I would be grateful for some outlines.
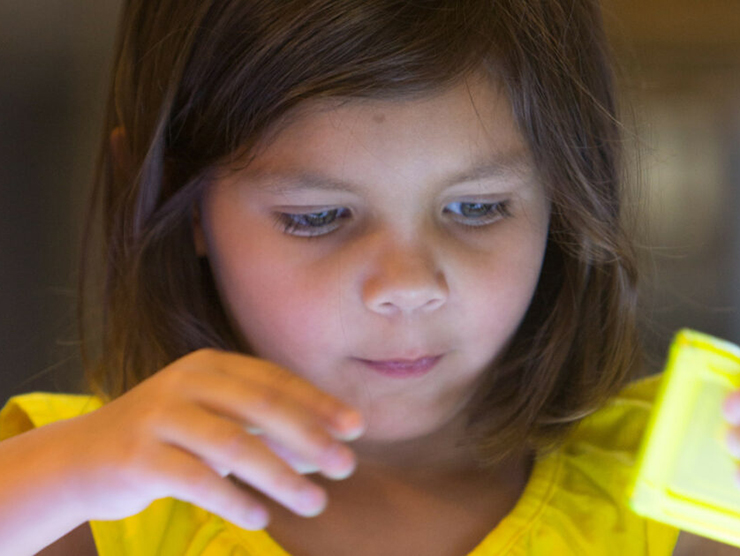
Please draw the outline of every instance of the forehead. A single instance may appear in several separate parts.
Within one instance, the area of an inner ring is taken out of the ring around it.
[[[293,134],[323,124],[324,129],[333,127],[337,129],[350,124],[357,129],[364,125],[382,132],[386,125],[405,130],[410,134],[419,134],[430,128],[454,122],[470,128],[482,127],[492,136],[500,135],[509,141],[515,136],[521,141],[521,136],[513,118],[512,107],[502,83],[488,74],[473,73],[443,89],[434,89],[422,94],[385,98],[338,97],[316,98],[303,101],[276,121],[266,132],[262,144],[267,146],[285,134]]]
[[[454,179],[471,181],[497,175],[531,173],[531,158],[513,117],[511,105],[502,88],[495,81],[479,76],[470,76],[451,87],[416,98],[390,99],[329,98],[306,101],[279,120],[240,172],[254,181],[269,184],[271,176],[294,173],[341,176],[347,175],[381,179],[394,172],[401,179],[425,175],[438,181]]]

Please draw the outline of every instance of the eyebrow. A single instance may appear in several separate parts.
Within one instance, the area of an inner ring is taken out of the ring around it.
[[[307,171],[293,171],[289,169],[275,171],[269,170],[253,171],[246,173],[246,179],[254,180],[258,183],[257,187],[260,191],[268,193],[280,193],[292,191],[313,190],[345,191],[356,193],[362,188],[358,185],[328,176]],[[519,178],[530,175],[533,169],[531,159],[526,152],[518,151],[504,156],[497,156],[490,160],[484,161],[458,173],[452,175],[442,181],[442,189],[463,183],[499,178]]]

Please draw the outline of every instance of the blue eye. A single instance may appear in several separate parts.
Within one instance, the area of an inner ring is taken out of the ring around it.
[[[349,216],[349,210],[345,208],[323,210],[319,212],[299,214],[285,213],[275,213],[275,219],[280,228],[284,233],[304,237],[314,237],[324,235],[336,229],[339,225],[336,221],[341,218],[345,218]]]
[[[477,202],[456,202],[448,204],[445,208],[443,212],[450,212],[461,217],[454,219],[466,226],[470,226],[474,227],[488,225],[502,218],[511,216],[507,201],[489,203]]]
[[[310,238],[325,235],[341,227],[338,220],[349,217],[351,213],[347,208],[334,208],[311,213],[275,213],[274,218],[279,229],[284,233],[296,236]],[[507,201],[486,203],[480,202],[457,202],[448,204],[443,211],[456,215],[454,220],[462,225],[469,227],[479,227],[494,223],[500,219],[510,215]]]

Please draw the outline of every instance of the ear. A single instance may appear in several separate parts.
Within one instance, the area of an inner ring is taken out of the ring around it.
[[[193,206],[192,217],[192,223],[193,239],[196,253],[198,257],[207,257],[207,245],[205,240],[205,236],[202,224],[201,209],[197,203]]]

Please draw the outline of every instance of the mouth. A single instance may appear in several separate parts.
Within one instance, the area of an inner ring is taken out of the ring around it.
[[[415,359],[370,360],[358,359],[365,367],[386,376],[397,378],[408,378],[422,376],[426,374],[432,370],[444,355],[437,355],[435,356],[425,356]]]

